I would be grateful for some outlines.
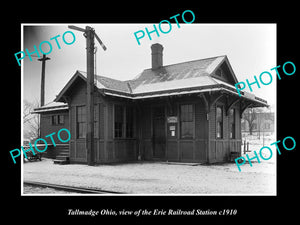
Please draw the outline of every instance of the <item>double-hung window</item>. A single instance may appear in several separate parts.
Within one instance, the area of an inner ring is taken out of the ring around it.
[[[180,105],[180,118],[181,138],[187,138],[187,139],[195,137],[194,136],[194,122],[193,109],[193,105],[191,104],[187,104],[183,105]]]
[[[76,120],[77,138],[86,138],[87,127],[86,124],[86,107],[84,106],[77,106],[76,109]],[[94,105],[94,138],[98,138],[99,136],[99,105]]]
[[[86,136],[86,107],[84,106],[77,106],[76,109],[76,116],[77,138],[85,138]]]
[[[223,137],[223,110],[222,106],[217,106],[216,109],[216,138],[218,138],[222,139]]]
[[[133,118],[134,114],[133,116],[134,111],[132,107],[128,106],[118,105],[114,105],[114,137],[117,138],[133,138],[134,134],[133,127],[133,122],[134,122]]]
[[[64,123],[64,115],[52,115],[51,118],[51,125],[63,125]]]
[[[230,109],[229,114],[229,119],[230,133],[230,137],[231,139],[235,139],[236,138],[235,135],[236,137],[235,121],[235,115],[236,117],[235,113],[236,115],[235,109]]]

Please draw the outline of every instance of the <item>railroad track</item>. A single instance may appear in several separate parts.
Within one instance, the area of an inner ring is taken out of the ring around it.
[[[48,183],[37,182],[29,181],[24,181],[23,184],[26,185],[37,186],[35,187],[51,188],[59,190],[67,191],[72,192],[82,193],[87,194],[124,194],[126,193],[110,191],[98,189],[88,188],[77,187],[65,185],[52,184]]]

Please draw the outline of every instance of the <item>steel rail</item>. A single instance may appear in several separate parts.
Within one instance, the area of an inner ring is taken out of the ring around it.
[[[40,182],[30,181],[24,181],[23,184],[25,185],[29,185],[33,186],[42,187],[46,188],[46,187],[55,189],[60,190],[73,192],[89,194],[126,194],[121,192],[110,191],[98,189],[89,188],[77,187],[65,185],[53,184]]]

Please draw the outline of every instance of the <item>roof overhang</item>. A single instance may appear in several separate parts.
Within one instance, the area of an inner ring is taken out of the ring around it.
[[[35,114],[50,112],[65,111],[67,111],[69,109],[68,105],[65,103],[57,102],[54,102],[50,103],[41,107],[37,108],[36,108],[30,113]]]
[[[124,95],[124,93],[112,91],[110,90],[103,90],[103,93],[106,95],[117,97],[125,98],[134,100],[143,99],[158,98],[172,96],[189,95],[193,94],[209,92],[209,93],[213,92],[217,92],[217,91],[225,93],[230,94],[239,98],[244,101],[251,102],[253,107],[268,107],[267,101],[248,93],[244,92],[242,96],[241,95],[240,97],[235,88],[229,86],[224,84],[219,84],[215,85],[201,86],[197,87],[180,89],[169,90],[157,92],[151,92],[140,94],[128,94]]]

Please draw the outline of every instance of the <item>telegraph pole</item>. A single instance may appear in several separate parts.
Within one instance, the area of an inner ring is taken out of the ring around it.
[[[106,50],[106,48],[100,39],[95,32],[94,29],[88,26],[87,25],[85,29],[79,27],[73,26],[67,26],[71,29],[77,30],[83,32],[84,32],[84,36],[86,37],[86,43],[87,65],[87,95],[86,104],[87,126],[86,140],[87,156],[87,161],[88,165],[93,166],[95,162],[94,161],[94,155],[95,157],[94,150],[94,53],[95,45],[94,41],[95,37],[104,50]]]
[[[42,61],[42,65],[41,80],[41,85],[40,102],[40,107],[44,105],[45,101],[45,67],[46,63],[45,62],[46,60],[50,60],[50,59],[48,56],[47,58],[45,54],[43,54],[43,57],[39,59],[38,60],[38,61]]]
[[[50,59],[48,56],[47,58],[45,54],[43,54],[43,57],[39,59],[38,60],[38,61],[42,61],[42,65],[41,80],[41,84],[40,101],[40,107],[44,106],[45,102],[45,72],[46,60],[50,60]],[[38,120],[38,136],[40,139],[41,135],[41,131],[40,126],[41,115],[39,115]]]
[[[87,132],[86,137],[87,153],[87,157],[88,165],[92,166],[93,164],[94,166],[94,32],[92,28],[87,26],[86,27],[86,40],[87,68],[87,106],[86,104],[87,111],[86,116],[87,114]]]

